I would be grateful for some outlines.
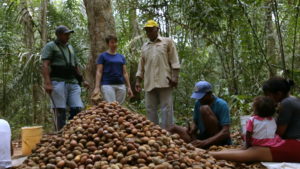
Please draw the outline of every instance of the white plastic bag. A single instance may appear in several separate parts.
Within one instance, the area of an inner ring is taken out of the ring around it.
[[[262,164],[263,165],[269,169],[300,169],[300,163],[288,163],[284,162],[280,163],[272,162],[261,162]]]

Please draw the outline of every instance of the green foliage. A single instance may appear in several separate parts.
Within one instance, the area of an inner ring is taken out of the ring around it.
[[[36,13],[40,7],[41,0],[30,1],[14,1],[6,0],[0,2],[0,18],[1,22],[0,27],[0,48],[1,54],[0,63],[1,67],[0,74],[0,95],[1,99],[0,106],[0,117],[9,121],[15,137],[19,137],[20,128],[24,126],[43,125],[46,132],[52,129],[52,114],[49,106],[50,100],[43,90],[43,83],[41,75],[41,64],[40,53],[41,49],[40,42],[40,18],[39,13]],[[61,25],[67,25],[76,32],[72,38],[71,43],[77,52],[81,66],[84,67],[88,57],[88,37],[86,16],[82,11],[83,7],[80,1],[70,0],[59,3],[50,3],[48,6],[48,41],[55,40],[54,31],[56,26]],[[29,35],[25,31],[24,26],[20,23],[25,14],[18,11],[28,11],[32,18],[34,34],[34,40],[33,49],[29,49],[24,42],[24,38]],[[21,5],[24,2],[27,6]],[[86,91],[84,90],[84,96]]]
[[[137,21],[141,29],[144,22],[149,19],[155,19],[160,23],[161,35],[166,36],[170,36],[176,41],[181,63],[180,82],[178,87],[175,91],[174,101],[175,105],[175,112],[178,124],[183,124],[186,118],[191,118],[191,113],[195,101],[189,98],[193,89],[194,83],[200,80],[206,80],[211,82],[214,86],[214,93],[228,101],[231,109],[233,124],[238,125],[240,115],[250,114],[252,98],[261,93],[261,85],[269,76],[273,68],[277,75],[281,75],[282,68],[279,56],[279,43],[272,46],[267,46],[267,39],[272,35],[276,41],[277,39],[276,29],[274,20],[270,20],[274,28],[267,28],[266,11],[273,8],[269,1],[249,0],[245,1],[189,0],[176,0],[166,1],[162,0],[152,1],[143,0],[137,1],[132,0],[128,1],[116,0],[117,11],[115,15],[117,20],[118,35],[126,42],[131,30],[128,30],[131,16],[128,11],[134,9],[138,9],[138,16]],[[295,18],[297,4],[290,3],[283,1],[279,1],[279,17],[283,34],[285,49],[288,54],[285,59],[289,70],[291,67],[291,52],[293,37],[295,36],[293,31],[299,18]],[[275,57],[267,55],[266,50],[274,50]],[[297,70],[294,70],[294,80],[299,81]],[[266,29],[272,29],[273,34],[267,34]],[[271,67],[267,66],[268,61],[272,63]],[[130,52],[126,55],[136,55]],[[294,60],[298,62],[299,56]],[[297,51],[299,50],[299,45],[297,45]],[[142,108],[139,104],[137,108]]]
[[[146,20],[153,19],[159,22],[161,35],[173,38],[176,43],[181,63],[180,81],[178,88],[174,90],[174,110],[177,124],[185,125],[185,120],[191,118],[195,100],[190,98],[195,83],[200,80],[207,80],[213,84],[215,95],[225,99],[230,105],[233,124],[238,127],[240,115],[251,114],[251,103],[253,97],[261,94],[261,85],[270,75],[272,71],[279,75],[286,71],[286,76],[295,80],[297,85],[300,81],[299,60],[299,21],[298,12],[299,4],[295,1],[278,1],[278,15],[282,35],[286,66],[288,70],[283,70],[283,64],[280,57],[277,28],[275,27],[274,6],[273,1],[249,0],[229,0],[225,1],[213,0],[157,0],[153,1],[147,0],[113,0],[113,7],[117,33],[119,41],[119,52],[125,55],[131,83],[134,88],[136,70],[142,46],[147,40],[143,32],[143,25]],[[43,84],[40,72],[40,53],[41,49],[40,20],[41,0],[27,0],[23,1],[7,0],[1,0],[0,5],[0,94],[0,117],[9,120],[14,131],[18,131],[21,126],[30,125],[43,125],[48,131],[51,127],[51,113],[49,107],[49,99],[42,89]],[[89,40],[85,10],[82,0],[54,0],[48,5],[47,18],[48,42],[55,39],[54,31],[56,26],[65,25],[74,30],[70,43],[74,46],[83,70],[88,62],[89,50]],[[32,19],[34,35],[33,49],[29,49],[23,41],[28,35],[21,21],[24,16],[24,10],[28,11]],[[137,97],[127,102],[126,106],[145,115],[144,94],[135,93]],[[88,91],[83,89],[84,102],[87,103]],[[292,91],[299,96],[299,87]],[[267,13],[271,11],[271,20],[267,18]],[[274,44],[270,43],[270,38],[274,40]],[[273,55],[269,55],[270,50]]]

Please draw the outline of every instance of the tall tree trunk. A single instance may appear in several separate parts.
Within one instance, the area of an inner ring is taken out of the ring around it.
[[[99,53],[104,52],[107,48],[106,42],[105,41],[105,37],[109,35],[114,35],[116,34],[115,29],[115,23],[112,11],[112,5],[111,0],[84,0],[84,4],[86,8],[86,12],[88,17],[88,26],[90,38],[91,54],[89,58],[89,62],[87,68],[87,73],[86,78],[90,83],[94,85],[96,68],[96,60]]]
[[[231,74],[231,80],[232,84],[230,84],[229,89],[231,89],[231,93],[235,95],[237,95],[239,93],[238,84],[238,76],[236,62],[237,62],[235,58],[235,54],[234,52],[235,48],[234,44],[234,40],[233,35],[234,37],[234,32],[232,30],[233,28],[231,27],[230,30],[231,30],[230,33],[230,47],[231,65],[232,69]],[[229,25],[231,26],[232,26],[233,25]]]
[[[40,38],[41,36],[40,42],[40,46],[41,48],[46,45],[48,39],[47,26],[47,15],[49,0],[41,0],[40,9]],[[44,119],[40,120],[45,124],[47,121],[48,123],[48,112],[46,112],[44,111],[40,113],[42,113],[44,112],[44,115],[41,117]],[[38,88],[33,88],[33,90],[36,90]]]
[[[139,5],[137,0],[132,0],[131,3],[133,4],[129,10],[129,20],[130,26],[129,24],[130,30],[130,38],[132,38],[132,39],[140,35],[141,34],[137,20],[136,8],[135,7]],[[136,6],[134,7],[132,6]]]
[[[259,49],[259,50],[265,61],[267,67],[271,75],[272,73],[273,75],[273,70],[270,63],[269,62],[268,58],[267,58],[264,50],[263,47],[262,43],[261,43],[259,38],[257,34],[257,32],[253,25],[248,13],[245,6],[241,1],[242,0],[238,0],[239,4],[240,5],[247,20],[247,21],[249,24],[251,28],[252,32],[252,34],[258,45]]]
[[[2,67],[2,96],[1,107],[2,115],[5,116],[7,112],[6,113],[7,96],[7,89],[8,85],[7,74],[6,72],[10,69],[8,69],[9,64],[7,62],[7,58],[10,57],[9,54],[10,53],[9,48],[5,47],[3,51],[4,53],[4,57],[1,57],[2,63],[1,67]]]
[[[28,59],[31,58],[34,50],[34,45],[35,41],[34,36],[34,22],[32,17],[30,14],[28,6],[27,1],[23,1],[21,4],[22,12],[21,23],[23,26],[23,31],[24,29],[23,35],[24,43],[26,47],[28,50]],[[38,118],[38,99],[38,92],[37,88],[38,84],[36,84],[33,80],[31,88],[32,92],[32,114],[33,112],[32,121],[34,123],[36,123]]]
[[[285,58],[284,47],[283,40],[282,36],[280,23],[279,18],[278,9],[278,5],[276,0],[272,0],[273,2],[273,6],[272,4],[273,9],[273,13],[275,17],[275,22],[277,33],[278,39],[281,58],[282,69],[284,73],[284,77],[287,77],[287,71],[285,62]]]
[[[269,58],[270,62],[270,64],[275,65],[276,65],[276,46],[274,30],[274,26],[272,18],[272,0],[269,0],[265,2],[265,9],[266,9],[265,13],[266,17],[265,24],[266,36],[265,43],[266,57]],[[269,76],[270,74],[270,77],[274,76],[276,71],[275,70],[271,70]]]
[[[43,47],[47,42],[47,14],[48,0],[42,0],[41,3],[40,12],[41,10],[40,26],[40,31],[41,39],[40,46]]]
[[[22,16],[20,21],[23,26],[24,31],[23,34],[23,38],[25,46],[29,49],[30,53],[31,54],[33,50],[34,38],[34,28],[33,30],[34,24],[33,19],[28,9],[27,1],[22,1],[20,5],[21,5],[21,12]]]
[[[131,55],[132,56],[138,56],[139,54],[138,52],[143,44],[142,38],[139,38],[137,37],[141,35],[141,29],[140,31],[139,26],[137,20],[137,13],[136,8],[138,5],[138,0],[131,0],[130,3],[135,5],[130,5],[129,14],[129,28],[130,38],[131,40],[134,39],[134,45],[128,49]],[[137,59],[126,59],[131,62],[127,68],[129,68],[129,79],[132,87],[133,86],[134,86],[136,78],[135,75],[136,75],[136,71],[138,67],[138,63]],[[133,90],[133,93],[135,97],[131,99],[131,101],[138,100],[142,99],[140,93],[135,90]]]

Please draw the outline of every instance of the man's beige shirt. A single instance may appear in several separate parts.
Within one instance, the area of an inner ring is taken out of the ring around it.
[[[164,37],[159,37],[153,42],[149,41],[143,45],[141,53],[141,58],[138,66],[138,70],[136,76],[144,79],[144,88],[146,92],[148,92],[155,88],[160,88],[169,87],[169,83],[168,78],[171,79],[172,75],[172,69],[180,69],[180,65],[178,56],[175,45],[172,39]]]

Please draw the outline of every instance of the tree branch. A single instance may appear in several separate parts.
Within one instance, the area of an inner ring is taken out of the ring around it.
[[[296,12],[295,19],[296,21],[294,31],[293,47],[292,54],[292,74],[291,78],[292,77],[291,79],[294,79],[294,68],[295,52],[296,45],[297,35],[297,28],[298,22],[299,12],[300,0],[299,0],[296,8]]]
[[[282,63],[282,67],[284,72],[284,77],[288,76],[287,75],[287,72],[285,62],[285,57],[283,44],[282,35],[280,27],[278,12],[278,5],[276,1],[277,0],[273,0],[273,6],[272,4],[273,11],[275,18],[276,28],[279,41],[280,49]]]
[[[273,74],[272,68],[271,65],[270,65],[265,53],[264,52],[262,45],[258,37],[254,28],[247,12],[244,6],[240,0],[238,0],[239,3],[242,8],[243,11],[245,16],[246,17],[248,22],[250,26],[254,37],[257,41],[259,46],[259,49],[266,63],[268,68],[269,68],[270,73]]]

